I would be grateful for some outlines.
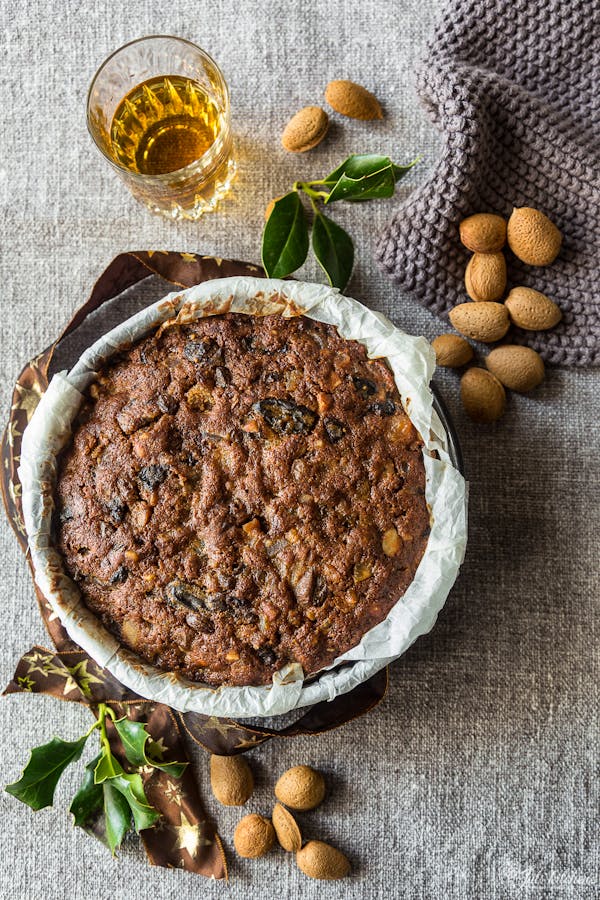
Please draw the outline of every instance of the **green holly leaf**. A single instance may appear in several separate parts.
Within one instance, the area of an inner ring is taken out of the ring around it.
[[[106,783],[115,788],[125,799],[132,813],[136,831],[149,828],[158,820],[159,814],[149,803],[145,794],[141,777],[138,773],[115,776]]]
[[[94,771],[94,780],[96,784],[100,784],[111,778],[124,774],[124,770],[118,761],[110,751],[104,744]]]
[[[75,795],[70,806],[70,811],[74,817],[74,825],[86,830],[98,812],[102,809],[104,798],[102,785],[95,782],[94,777],[94,771],[100,759],[100,754],[86,765],[84,778],[81,786]]]
[[[282,278],[293,272],[303,264],[307,256],[309,247],[308,227],[304,207],[295,189],[277,200],[263,230],[262,243],[262,261],[267,276]]]
[[[123,745],[127,759],[134,766],[139,768],[148,765],[159,769],[174,777],[179,779],[185,770],[187,763],[172,762],[163,763],[161,759],[162,751],[157,743],[152,741],[144,723],[131,720],[125,717],[113,722]]]
[[[127,759],[133,766],[140,767],[146,765],[145,745],[148,740],[149,735],[145,728],[144,723],[131,720],[126,717],[114,721],[114,726],[120,738],[124,748]]]
[[[351,275],[354,261],[354,250],[353,241],[346,231],[329,218],[319,212],[315,216],[312,235],[312,244],[315,255],[319,263],[324,270],[331,285],[342,290],[346,287]]]
[[[147,800],[140,773],[127,774],[111,750],[106,730],[107,718],[112,720],[120,736],[128,758],[133,760],[136,765],[154,765],[177,777],[182,774],[187,763],[163,763],[161,746],[152,740],[142,723],[135,723],[125,719],[115,721],[114,713],[103,702],[98,705],[98,717],[89,730],[77,741],[67,742],[55,737],[50,743],[33,749],[28,763],[19,781],[6,787],[7,791],[36,810],[52,804],[57,783],[66,766],[79,759],[89,735],[99,727],[101,752],[86,765],[82,784],[72,800],[70,808],[75,824],[106,843],[114,854],[132,824],[138,832],[152,827],[161,816]]]
[[[80,758],[88,736],[87,734],[75,741],[66,741],[55,737],[47,744],[34,748],[20,780],[7,786],[5,790],[35,810],[41,809],[52,805],[55,790],[61,775],[68,765]]]
[[[107,842],[114,857],[115,851],[120,846],[125,835],[131,826],[131,812],[128,802],[121,792],[113,784],[110,779],[100,786],[103,793],[103,802]]]

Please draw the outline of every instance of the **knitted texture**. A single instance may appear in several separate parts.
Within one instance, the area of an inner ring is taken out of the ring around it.
[[[600,0],[461,0],[448,4],[417,71],[417,90],[421,100],[444,137],[444,154],[429,179],[397,212],[378,240],[377,257],[384,268],[425,306],[444,318],[455,304],[467,301],[463,277],[470,253],[459,242],[458,225],[463,218],[475,212],[496,212],[508,218],[513,207],[530,206],[545,212],[563,232],[563,247],[555,263],[544,268],[524,265],[507,249],[509,287],[523,284],[547,294],[560,305],[564,318],[556,328],[547,332],[510,331],[509,339],[535,348],[549,363],[577,366],[600,364],[600,184],[599,177],[600,113]]]

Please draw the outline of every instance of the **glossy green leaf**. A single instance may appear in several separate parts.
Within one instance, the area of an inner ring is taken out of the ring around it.
[[[325,178],[323,183],[330,186],[335,185],[341,176],[345,175],[350,178],[355,179],[363,178],[391,165],[391,161],[389,157],[373,154],[352,154],[345,160]]]
[[[81,786],[75,795],[70,806],[70,811],[74,817],[74,825],[85,829],[94,819],[103,806],[103,789],[101,784],[96,784],[94,780],[94,771],[100,759],[100,754],[86,765],[84,778]]]
[[[329,218],[321,213],[317,213],[313,224],[312,239],[313,250],[319,263],[324,270],[331,285],[343,290],[349,281],[352,271],[354,259],[354,250],[353,241],[346,231]]]
[[[121,792],[114,786],[112,780],[107,780],[102,785],[104,810],[107,842],[113,855],[116,849],[120,846],[125,835],[131,826],[131,812],[128,802]]]
[[[136,831],[151,827],[159,818],[159,814],[149,803],[145,794],[141,777],[138,773],[115,776],[108,783],[118,791],[125,799],[133,816]]]
[[[123,745],[127,759],[134,767],[142,767],[148,765],[158,768],[176,778],[181,777],[188,763],[170,762],[162,762],[162,751],[157,743],[152,741],[144,723],[131,720],[125,717],[114,722],[115,727]]]
[[[415,165],[421,160],[421,157],[417,157],[417,158],[408,164],[404,166],[399,166],[392,163],[392,168],[394,175],[395,181],[396,183],[401,180],[404,176],[410,172]]]
[[[103,746],[102,752],[94,771],[94,779],[96,784],[102,783],[116,776],[124,774],[124,770],[118,761],[106,746]]]
[[[35,811],[52,805],[55,790],[61,775],[69,764],[79,759],[88,736],[87,734],[76,741],[66,741],[55,737],[47,744],[34,748],[20,780],[6,787],[6,791],[28,805]]]
[[[277,200],[265,225],[262,238],[262,261],[266,274],[270,277],[283,278],[298,269],[304,262],[308,253],[309,246],[308,227],[304,208],[297,191],[292,191]]]
[[[145,746],[149,736],[145,728],[144,723],[131,720],[126,717],[114,721],[114,726],[120,738],[124,748],[126,756],[129,762],[136,767],[140,767],[146,764]]]
[[[394,195],[395,183],[392,167],[388,165],[380,170],[356,179],[343,174],[333,187],[324,203],[327,204],[340,201],[362,201],[388,198]]]
[[[148,764],[168,774],[175,779],[180,778],[183,774],[188,764],[187,762],[163,762],[157,759],[155,756],[148,754]]]
[[[329,175],[325,181],[327,186],[332,186],[329,195],[325,201],[326,204],[342,200],[349,201],[361,201],[391,197],[395,190],[396,183],[408,173],[418,160],[415,160],[406,166],[399,166],[393,163],[390,158],[372,154],[354,155],[349,157]]]

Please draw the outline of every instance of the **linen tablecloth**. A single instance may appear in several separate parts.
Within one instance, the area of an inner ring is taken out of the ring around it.
[[[275,777],[292,764],[311,763],[324,772],[331,790],[322,808],[304,817],[307,835],[331,841],[346,851],[354,864],[351,880],[328,884],[308,881],[281,850],[257,861],[240,861],[232,851],[232,832],[241,810],[220,808],[209,795],[206,757],[196,753],[196,768],[210,815],[215,818],[229,853],[230,887],[186,873],[148,867],[136,837],[127,839],[116,862],[102,846],[71,826],[67,808],[78,777],[68,772],[58,787],[56,808],[35,814],[5,793],[0,794],[0,895],[25,900],[123,900],[206,897],[401,898],[596,898],[600,863],[595,819],[598,807],[598,641],[599,475],[597,461],[598,382],[592,371],[553,370],[532,397],[510,396],[506,416],[493,427],[480,428],[467,421],[458,402],[457,377],[445,371],[436,376],[459,429],[471,491],[469,548],[463,570],[435,629],[392,667],[389,696],[376,711],[344,728],[319,737],[273,742],[249,757],[258,785],[247,811],[270,812]],[[420,152],[424,162],[398,189],[400,200],[429,175],[441,146],[414,94],[411,72],[441,6],[437,2],[282,2],[147,0],[53,4],[45,0],[4,0],[0,33],[1,124],[0,191],[2,415],[7,416],[11,385],[21,365],[56,336],[111,258],[122,250],[167,248],[258,261],[264,205],[298,177],[323,175],[350,152],[383,152],[404,163]],[[229,80],[240,170],[235,192],[218,213],[193,224],[173,224],[151,216],[133,201],[91,144],[84,119],[86,87],[102,58],[125,41],[150,33],[174,33],[199,43],[216,58]],[[391,317],[398,326],[432,338],[445,328],[395,287],[374,263],[375,235],[395,210],[396,200],[337,210],[337,219],[356,237],[357,265],[347,292]],[[336,118],[326,142],[310,153],[294,157],[280,149],[280,133],[289,116],[304,104],[320,104],[327,80],[347,77],[362,82],[382,100],[387,117],[374,125]],[[0,742],[3,783],[17,779],[30,747],[56,734],[73,739],[90,721],[85,709],[40,696],[17,696],[0,702]],[[9,681],[18,657],[35,642],[47,643],[24,559],[5,521],[0,528],[2,603],[0,682]],[[309,279],[321,277],[312,263],[300,273]]]

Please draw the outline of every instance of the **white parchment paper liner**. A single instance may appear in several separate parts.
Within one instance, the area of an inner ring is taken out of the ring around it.
[[[237,276],[211,281],[168,295],[104,335],[85,352],[70,372],[55,374],[24,434],[19,474],[23,490],[23,510],[36,582],[74,641],[125,685],[143,697],[186,711],[236,718],[279,715],[347,692],[403,653],[418,637],[431,629],[455,580],[464,555],[467,534],[465,481],[448,457],[446,433],[434,409],[429,383],[435,367],[434,353],[425,339],[404,334],[383,316],[323,285]],[[83,603],[77,586],[63,571],[61,556],[52,545],[50,534],[57,455],[70,439],[72,422],[81,405],[82,393],[95,378],[96,371],[110,356],[172,317],[184,321],[228,311],[253,314],[304,315],[336,326],[343,337],[363,342],[370,357],[387,357],[406,410],[425,442],[426,497],[433,518],[427,548],[411,585],[383,622],[371,629],[356,647],[339,657],[333,665],[305,684],[300,666],[294,664],[276,674],[272,686],[214,688],[192,682],[179,675],[160,671],[120,645]]]

